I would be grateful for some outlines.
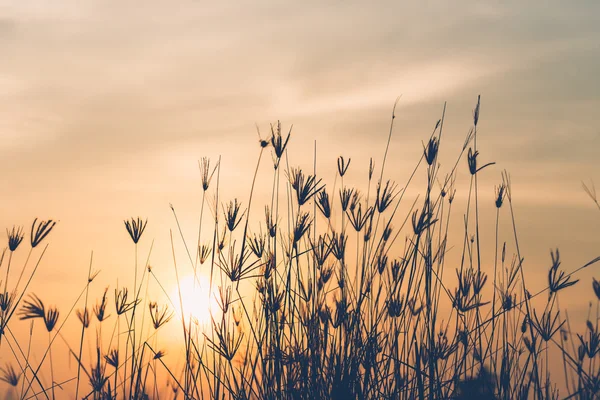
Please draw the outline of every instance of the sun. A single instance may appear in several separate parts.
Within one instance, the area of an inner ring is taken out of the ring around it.
[[[195,324],[205,326],[211,322],[211,313],[216,310],[216,302],[214,296],[210,296],[209,281],[204,275],[196,275],[195,280],[193,274],[182,278],[178,286],[176,285],[173,290],[171,296],[176,307],[178,313],[181,314],[181,304],[183,307],[183,311],[186,321],[189,321],[191,315],[191,321]]]

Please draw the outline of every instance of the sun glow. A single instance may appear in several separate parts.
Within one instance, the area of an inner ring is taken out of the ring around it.
[[[191,322],[198,325],[205,326],[209,324],[211,320],[211,314],[217,310],[215,297],[210,295],[209,286],[209,281],[205,276],[197,275],[195,280],[192,274],[181,279],[179,286],[175,286],[171,296],[176,306],[176,310],[181,316],[181,304],[183,307],[184,315],[186,322],[189,321],[191,315]]]

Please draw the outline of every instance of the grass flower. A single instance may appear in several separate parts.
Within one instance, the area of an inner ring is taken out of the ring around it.
[[[76,314],[78,318],[82,324],[84,328],[88,328],[90,323],[90,315],[89,310],[87,307],[83,309],[78,309],[76,310]]]
[[[579,281],[577,280],[571,281],[571,276],[565,275],[564,271],[558,271],[560,264],[560,254],[558,249],[553,253],[552,251],[550,252],[552,261],[552,265],[549,270],[548,276],[549,286],[549,297],[561,290],[574,285]]]
[[[124,287],[120,290],[115,289],[115,306],[117,314],[121,315],[127,312],[132,309],[141,302],[141,299],[137,299],[130,302],[128,302],[128,289]]]
[[[245,215],[246,211],[243,211],[240,215],[241,202],[240,204],[236,198],[234,201],[230,201],[227,206],[227,209],[223,208],[225,218],[225,222],[227,227],[230,232],[233,232],[241,222],[244,215]]]
[[[126,229],[134,243],[137,244],[139,241],[147,225],[148,220],[142,221],[142,219],[138,217],[137,219],[132,218],[129,220],[125,220],[124,222]]]
[[[317,205],[319,209],[325,218],[330,219],[331,217],[331,206],[329,196],[327,192],[324,189],[317,193]]]
[[[14,252],[18,247],[22,241],[24,236],[22,227],[17,227],[13,226],[12,230],[10,232],[7,228],[8,244],[10,252]]]
[[[290,173],[288,174],[288,178],[292,187],[295,191],[297,201],[299,206],[302,206],[323,189],[325,185],[321,185],[321,180],[312,175],[305,176],[302,170],[298,168],[292,168]]]
[[[349,206],[349,205],[354,193],[354,189],[349,189],[344,187],[343,189],[340,189],[340,197],[341,207],[343,212],[346,212]]]
[[[110,315],[106,313],[106,309],[108,300],[107,299],[107,295],[108,287],[106,287],[102,297],[101,301],[98,303],[93,307],[93,311],[98,321],[101,322],[108,318]]]
[[[310,213],[306,212],[301,214],[298,218],[297,222],[293,230],[293,242],[298,243],[305,233],[309,230],[312,223],[312,219],[311,218]]]
[[[379,213],[383,213],[395,198],[398,193],[396,184],[388,180],[382,191],[380,183],[377,186],[375,207]]]
[[[540,335],[543,340],[547,342],[552,338],[557,331],[564,325],[566,321],[559,322],[559,315],[558,311],[552,318],[551,311],[544,311],[541,318],[538,318],[537,314],[534,309],[534,318],[530,320],[531,324]]]
[[[7,383],[11,386],[15,387],[17,386],[20,379],[21,373],[17,373],[14,368],[11,364],[8,364],[4,367],[0,367],[0,380],[5,382]]]
[[[593,289],[595,294],[599,301],[600,299],[600,282],[593,278]]]
[[[46,328],[48,332],[51,332],[54,328],[58,320],[59,312],[56,307],[50,307],[47,309],[41,300],[35,294],[31,294],[29,300],[25,300],[22,308],[19,313],[21,315],[20,319],[23,320],[39,318],[43,320]]]
[[[431,166],[435,161],[436,160],[439,148],[439,141],[437,137],[433,136],[429,141],[427,145],[428,146],[423,145],[424,149],[423,151],[425,159],[427,163],[427,164]]]
[[[119,365],[119,353],[118,349],[111,349],[104,357],[105,360],[107,364],[113,366],[111,367],[117,368]]]
[[[202,244],[199,248],[199,258],[200,264],[204,264],[210,255],[212,250],[211,246],[206,244]]]
[[[207,191],[209,187],[210,183],[215,172],[217,167],[210,171],[210,158],[203,157],[199,164],[201,176],[202,187],[203,191]]]
[[[46,221],[42,221],[36,226],[37,218],[32,222],[31,237],[31,247],[34,248],[42,242],[48,235],[52,230],[57,223],[51,220]]]
[[[346,173],[348,169],[351,162],[350,158],[346,161],[343,156],[339,156],[337,161],[338,173],[340,177],[343,177]]]
[[[150,302],[149,307],[150,315],[154,329],[158,329],[167,323],[171,320],[173,316],[173,312],[168,309],[167,305],[163,305],[162,307],[158,307],[157,302]]]
[[[279,165],[281,159],[284,153],[290,138],[291,134],[292,127],[291,127],[285,139],[283,139],[281,131],[281,124],[278,120],[276,127],[271,126],[271,139],[270,139],[274,154],[274,168],[277,169]]]

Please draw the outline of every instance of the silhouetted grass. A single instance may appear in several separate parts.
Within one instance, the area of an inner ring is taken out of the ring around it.
[[[148,222],[138,218],[124,221],[135,252],[134,287],[114,289],[114,314],[107,288],[89,313],[89,284],[96,278],[91,261],[86,284],[68,314],[47,306],[35,294],[22,300],[46,249],[42,250],[25,286],[8,288],[13,253],[23,247],[24,228],[7,229],[8,243],[0,263],[7,270],[0,301],[0,346],[9,346],[15,362],[0,369],[0,377],[18,398],[65,398],[68,387],[53,379],[52,344],[83,296],[85,304],[75,312],[83,327],[79,339],[64,339],[78,366],[74,396],[97,399],[143,398],[294,399],[505,399],[598,398],[600,394],[600,331],[597,317],[589,319],[582,333],[572,332],[567,312],[559,307],[559,298],[574,285],[582,286],[574,274],[600,261],[600,256],[569,273],[561,267],[560,251],[551,251],[546,286],[533,294],[525,280],[525,262],[520,250],[510,175],[504,171],[496,188],[480,188],[478,177],[495,162],[484,162],[477,146],[480,103],[478,98],[470,128],[451,168],[443,171],[437,159],[442,148],[445,107],[407,181],[401,184],[384,179],[395,114],[393,110],[389,136],[379,171],[371,158],[365,188],[346,187],[344,180],[352,161],[339,156],[335,181],[330,189],[316,172],[288,166],[287,150],[292,128],[284,135],[280,122],[271,127],[269,139],[259,138],[258,159],[247,201],[219,199],[220,165],[204,158],[200,164],[202,195],[197,238],[185,239],[175,208],[171,208],[194,275],[200,267],[210,273],[209,291],[216,299],[207,328],[185,315],[181,289],[173,300],[146,261],[139,277],[138,249]],[[23,339],[14,337],[10,329],[15,310],[22,319],[42,320],[48,333],[48,348],[41,360],[33,366],[30,354],[31,333],[27,350],[22,350]],[[163,361],[169,354],[160,348],[158,332],[173,319],[182,325],[184,365],[176,370]],[[253,215],[252,201],[264,151],[272,152],[271,200],[262,215]],[[463,237],[449,238],[457,172],[462,169],[470,177],[466,208],[462,213]],[[480,208],[495,207],[494,259],[483,260]],[[29,256],[54,228],[53,221],[33,223]],[[95,327],[94,355],[86,363],[82,359],[83,343],[90,327]],[[161,288],[170,303],[159,305],[148,298],[148,285],[151,280]],[[51,384],[43,384],[39,376],[47,353],[50,357]],[[455,245],[460,244],[460,263],[447,266],[446,254]],[[408,187],[421,187],[419,198],[404,207]],[[498,233],[501,217],[509,220],[512,230],[504,240]],[[600,306],[600,284],[595,280],[586,289]],[[480,192],[494,190],[495,198],[488,204],[481,203]],[[585,192],[598,204],[594,187],[584,184]],[[551,351],[559,355],[560,367],[550,365]],[[175,274],[179,283],[179,265],[173,256]],[[213,224],[212,232],[202,232],[205,224]],[[113,329],[101,329],[110,319]],[[456,281],[442,278],[456,275]],[[59,395],[54,388],[63,385]]]

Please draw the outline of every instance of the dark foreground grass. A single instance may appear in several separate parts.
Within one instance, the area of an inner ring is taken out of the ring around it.
[[[171,310],[184,309],[182,293],[171,299],[147,262],[138,262],[138,243],[143,239],[147,221],[139,218],[124,221],[135,251],[134,287],[108,290],[91,306],[89,287],[97,275],[90,264],[88,279],[72,308],[64,314],[27,291],[46,249],[42,244],[55,225],[52,221],[33,222],[29,254],[16,283],[9,279],[13,253],[25,247],[22,227],[8,229],[8,247],[3,251],[0,267],[7,269],[0,301],[0,346],[9,347],[15,361],[0,369],[0,378],[7,383],[14,398],[63,398],[70,389],[69,398],[113,399],[175,398],[260,399],[512,399],[596,398],[600,397],[600,333],[597,316],[590,319],[580,334],[572,330],[567,314],[559,305],[560,295],[574,285],[596,300],[596,315],[600,298],[600,282],[579,283],[576,274],[599,261],[600,256],[572,271],[562,270],[559,250],[551,252],[546,288],[532,293],[525,280],[526,263],[520,249],[509,173],[503,173],[492,203],[481,203],[478,183],[479,175],[494,163],[483,163],[477,147],[480,100],[473,111],[473,122],[451,168],[443,173],[437,159],[442,145],[445,108],[423,148],[419,162],[403,185],[387,180],[385,169],[395,114],[392,118],[385,155],[378,163],[371,162],[362,191],[343,182],[352,160],[339,157],[333,188],[326,187],[316,172],[290,167],[286,151],[292,131],[284,132],[280,123],[271,127],[270,137],[259,140],[257,163],[248,200],[223,202],[219,194],[220,162],[201,161],[202,200],[197,238],[184,238],[174,207],[173,212],[178,229],[170,239],[183,241],[192,270],[208,270],[210,291],[215,298],[211,321],[205,328],[188,315]],[[181,368],[168,367],[156,336],[166,323],[179,323],[183,334],[184,363]],[[47,351],[34,362],[29,353],[35,331],[26,339],[14,337],[10,327],[20,319],[41,320],[47,333]],[[57,339],[65,342],[78,367],[76,375],[65,382],[54,382],[52,348]],[[272,163],[271,200],[260,215],[250,214],[260,162]],[[496,209],[495,242],[484,246],[495,248],[493,260],[481,260],[480,207]],[[468,198],[462,221],[451,221],[457,171],[469,172]],[[91,325],[95,325],[96,347],[92,363],[82,361],[83,343]],[[161,286],[170,303],[160,305],[148,300],[147,291],[150,280]],[[74,313],[81,323],[81,336],[65,339],[60,330]],[[452,245],[460,254],[459,263],[451,266],[456,279],[445,279],[446,255]],[[507,218],[513,229],[503,240],[498,230],[500,219]],[[406,205],[407,188],[421,188],[419,198]],[[462,227],[462,236],[449,238],[451,222]],[[49,370],[53,384],[42,384],[41,369]],[[587,193],[598,205],[594,185],[583,185]],[[179,267],[174,261],[174,272],[179,282]],[[114,328],[101,329],[111,319]],[[201,229],[208,224],[213,226],[209,233]]]

